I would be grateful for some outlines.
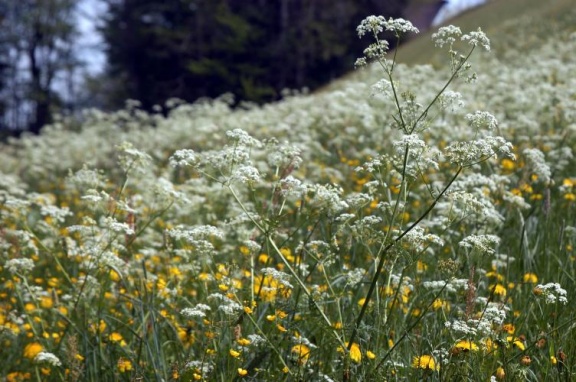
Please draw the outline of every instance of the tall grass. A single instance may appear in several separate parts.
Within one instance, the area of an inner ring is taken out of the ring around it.
[[[569,21],[555,26],[556,32],[536,35],[543,47],[539,52],[496,48],[497,56],[482,51],[492,46],[481,30],[464,33],[454,27],[443,28],[432,38],[446,59],[444,70],[400,65],[378,37],[383,28],[403,38],[414,29],[406,22],[369,17],[358,28],[368,47],[363,61],[371,61],[358,82],[351,81],[339,90],[318,95],[290,94],[280,104],[231,110],[228,96],[191,105],[171,99],[169,116],[143,113],[133,101],[120,113],[89,112],[80,126],[64,120],[46,128],[46,134],[14,141],[0,152],[1,245],[0,340],[3,346],[0,373],[5,380],[136,381],[219,381],[252,380],[275,381],[487,380],[572,380],[576,355],[573,312],[576,176],[574,169],[576,90],[570,56],[576,46]]]

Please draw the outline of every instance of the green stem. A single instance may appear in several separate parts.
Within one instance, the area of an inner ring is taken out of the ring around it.
[[[385,254],[407,234],[413,229],[431,212],[438,202],[463,170],[463,166],[460,166],[457,171],[445,187],[422,215],[411,225],[390,243],[384,247],[384,248],[381,252],[376,271],[373,277],[367,294],[359,315],[354,326],[349,342],[348,350],[350,350],[352,342],[357,334],[360,325],[363,319],[372,296],[377,284],[377,282],[382,272],[382,269],[385,262]]]

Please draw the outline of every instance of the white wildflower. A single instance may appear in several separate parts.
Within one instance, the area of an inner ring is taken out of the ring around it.
[[[366,270],[362,268],[356,268],[354,269],[346,272],[345,275],[346,280],[348,285],[353,286],[355,286],[361,282],[366,274]]]
[[[10,273],[15,274],[26,274],[30,272],[35,267],[33,260],[26,258],[16,258],[7,261],[4,265]]]
[[[493,130],[498,127],[498,121],[493,115],[488,112],[484,111],[475,111],[477,112],[466,114],[465,118],[470,124],[473,127],[477,130],[482,129]]]
[[[444,109],[449,109],[453,112],[465,105],[464,100],[463,102],[461,93],[449,90],[447,90],[438,97],[438,102],[439,100],[440,106]]]
[[[467,42],[473,46],[481,45],[486,51],[490,51],[490,41],[484,32],[479,27],[478,30],[469,33],[462,36],[460,40]]]
[[[469,249],[473,251],[476,250],[481,253],[485,253],[490,255],[495,253],[494,247],[500,243],[500,238],[494,235],[471,235],[463,239],[459,244],[459,246]]]
[[[251,345],[257,346],[264,345],[267,343],[267,340],[261,336],[257,334],[249,334],[247,337],[248,340],[250,340]]]
[[[468,336],[475,336],[477,333],[477,329],[474,325],[469,325],[469,322],[464,321],[460,320],[455,320],[451,322],[449,321],[445,322],[445,327],[457,333],[461,333]]]
[[[114,232],[123,234],[128,235],[133,235],[135,232],[127,223],[119,222],[114,218],[112,217],[106,217],[104,218],[103,219],[103,225],[110,230]]]
[[[382,32],[384,28],[386,21],[383,16],[377,16],[371,15],[361,21],[361,22],[356,29],[359,37],[361,37],[368,33],[375,35]]]
[[[390,96],[392,93],[392,84],[389,80],[385,79],[381,79],[373,85],[371,87],[371,96],[375,96],[381,94],[385,96]]]
[[[304,190],[302,186],[302,182],[298,179],[293,177],[292,175],[289,175],[284,178],[282,178],[279,182],[280,194],[285,198],[291,195],[300,196]]]
[[[199,303],[201,304],[197,304],[194,308],[186,308],[181,311],[181,314],[188,317],[205,317],[206,315],[206,311],[210,311],[212,309],[207,305],[203,304]]]
[[[226,132],[227,137],[237,143],[237,144],[249,147],[261,147],[262,143],[258,140],[250,136],[248,133],[241,129],[234,129]]]
[[[557,283],[550,283],[542,285],[542,284],[537,285],[533,292],[538,296],[541,296],[544,300],[546,304],[556,303],[557,302],[565,305],[568,301],[566,295],[567,297],[567,291],[561,287],[561,285]]]
[[[445,45],[452,46],[457,39],[461,37],[462,33],[459,27],[454,26],[450,25],[446,26],[440,28],[436,33],[432,34],[432,39],[435,45],[436,46],[441,48]]]
[[[551,171],[550,167],[547,163],[543,152],[536,148],[528,148],[523,151],[523,155],[525,156],[527,164],[532,172],[538,177],[538,180],[548,184],[551,178]]]
[[[193,166],[197,164],[199,160],[198,156],[193,150],[189,149],[182,149],[176,151],[169,159],[170,165],[174,167]]]
[[[398,35],[410,32],[415,33],[419,33],[419,30],[409,21],[401,18],[395,19],[391,18],[384,22],[384,26],[387,31],[393,32]]]
[[[152,160],[151,156],[135,148],[131,143],[127,142],[123,142],[123,143],[115,147],[120,152],[119,159],[120,164],[124,171],[128,172],[134,169],[137,170],[142,171],[149,166]]]
[[[49,352],[41,351],[41,352],[37,354],[34,360],[37,363],[46,363],[52,366],[61,366],[61,362],[58,357],[54,355],[55,354]]]
[[[260,181],[260,174],[258,170],[254,167],[249,165],[245,165],[241,164],[234,169],[231,175],[231,181],[237,181],[244,184],[248,184],[252,185]]]
[[[289,274],[280,271],[274,268],[263,268],[261,271],[262,275],[269,276],[284,286],[288,288],[293,289],[293,287],[290,283],[289,281],[291,277]]]

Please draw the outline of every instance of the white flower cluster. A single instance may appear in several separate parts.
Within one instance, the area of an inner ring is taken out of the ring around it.
[[[411,32],[414,33],[419,33],[419,30],[409,21],[401,18],[395,19],[391,18],[383,23],[386,30],[396,33],[397,35]]]
[[[169,159],[170,165],[174,167],[193,166],[197,164],[199,159],[197,154],[193,150],[189,149],[182,149],[176,151]]]
[[[245,131],[241,129],[236,129],[225,132],[228,138],[240,145],[251,147],[262,147],[262,142],[252,137]]]
[[[357,32],[359,37],[363,37],[365,34],[370,33],[374,35],[381,33],[384,29],[385,24],[387,20],[382,16],[377,16],[371,15],[361,21],[357,28]]]
[[[432,39],[435,45],[440,48],[446,45],[451,46],[462,36],[462,32],[460,28],[452,25],[441,27],[438,31],[432,34]]]
[[[491,47],[490,46],[490,40],[482,30],[479,27],[478,30],[470,32],[462,36],[461,40],[467,42],[474,47],[479,45],[483,47],[486,51],[490,51]]]
[[[174,229],[170,229],[166,231],[169,236],[177,240],[184,240],[193,246],[195,251],[200,254],[205,254],[209,255],[213,253],[214,249],[214,246],[211,241],[216,238],[222,240],[224,237],[224,232],[216,227],[207,225],[188,228],[181,226],[175,227]]]
[[[542,296],[546,304],[556,303],[557,302],[565,305],[568,302],[567,297],[567,291],[561,287],[561,285],[557,283],[550,283],[542,285],[542,284],[537,285],[534,290],[537,296]]]
[[[473,31],[467,34],[462,35],[462,32],[460,28],[452,25],[440,27],[436,33],[432,34],[432,39],[437,47],[442,47],[447,44],[451,48],[458,39],[465,42],[473,46],[481,45],[486,51],[490,51],[490,41],[483,31],[479,27],[477,31]]]
[[[486,160],[499,154],[504,157],[514,159],[515,157],[512,151],[513,147],[512,144],[501,137],[487,136],[481,139],[478,139],[465,142],[456,142],[449,145],[444,152],[444,156],[452,163],[465,167],[473,165],[485,160]]]
[[[532,172],[538,177],[538,180],[548,184],[551,178],[551,170],[549,166],[546,162],[546,159],[543,152],[536,148],[528,148],[522,151],[524,156],[525,156],[527,164]]]
[[[121,144],[115,147],[119,153],[119,162],[121,166],[125,172],[129,172],[135,170],[142,172],[150,166],[152,161],[152,157],[148,154],[140,150],[136,149],[132,143],[128,142],[124,142]]]
[[[223,312],[226,316],[233,316],[243,311],[243,306],[235,301],[222,294],[218,293],[213,293],[207,297],[208,301],[218,301],[218,310]]]
[[[492,130],[496,129],[498,126],[498,122],[496,118],[491,113],[484,111],[475,111],[477,112],[466,114],[465,118],[470,124],[473,127],[477,130],[481,129]]]
[[[206,316],[206,312],[212,310],[209,306],[205,304],[199,303],[193,308],[186,308],[182,310],[181,309],[181,314],[188,317],[204,317]]]
[[[28,258],[15,258],[7,261],[4,265],[9,272],[13,274],[27,274],[34,269],[34,261]]]
[[[292,283],[291,285],[289,281],[292,278],[289,274],[282,272],[274,268],[264,268],[260,271],[263,275],[272,277],[273,279],[277,281],[285,287],[290,288],[288,289],[293,289]]]
[[[46,363],[52,366],[61,366],[62,364],[58,357],[52,353],[43,351],[39,352],[34,359],[35,363]]]
[[[185,366],[187,370],[192,370],[201,375],[206,377],[207,376],[213,371],[215,367],[214,364],[209,360],[203,359],[201,360],[196,360],[188,362]]]
[[[346,281],[348,285],[353,286],[354,286],[360,283],[364,278],[367,272],[364,268],[356,268],[354,269],[346,272],[345,275]]]
[[[434,244],[440,246],[444,246],[444,241],[437,235],[425,232],[424,228],[416,225],[409,233],[405,235],[402,241],[418,252],[424,250],[424,248],[431,244]]]
[[[334,185],[327,185],[316,184],[308,186],[308,192],[313,193],[313,197],[310,203],[326,210],[330,215],[334,215],[343,210],[349,207],[345,201],[340,198],[343,191],[341,187]]]
[[[444,289],[448,292],[454,293],[468,289],[468,279],[453,279],[449,281],[423,281],[423,285],[425,288],[437,291]]]
[[[104,217],[102,222],[103,226],[113,232],[128,235],[133,235],[135,232],[127,223],[119,222],[114,218],[112,217]]]
[[[464,107],[465,103],[462,98],[462,94],[451,90],[447,90],[438,97],[438,101],[440,105],[443,109],[448,109],[453,112],[454,112],[460,108]]]
[[[471,235],[460,241],[459,246],[470,249],[472,251],[476,251],[490,255],[495,253],[494,247],[500,244],[500,237],[493,235]]]

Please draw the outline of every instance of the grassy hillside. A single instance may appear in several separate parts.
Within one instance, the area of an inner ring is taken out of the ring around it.
[[[405,65],[380,55],[378,62],[316,94],[291,94],[276,104],[231,110],[229,97],[189,105],[171,99],[169,116],[143,113],[134,102],[118,113],[87,112],[83,123],[62,120],[45,128],[43,136],[26,136],[0,148],[0,342],[5,350],[0,361],[0,378],[7,381],[421,381],[522,381],[573,380],[576,374],[575,252],[576,238],[576,64],[573,58],[576,47],[575,13],[562,1],[546,3],[550,18],[513,0],[497,2],[461,17],[463,36],[455,29],[443,29],[443,48],[434,48],[428,36],[413,41],[397,52],[400,61],[415,57],[433,65]],[[501,17],[510,11],[516,17],[486,28],[492,43],[491,53],[471,17],[489,20],[489,6]],[[364,25],[366,45],[374,44],[370,29],[387,26],[399,31],[409,26],[370,19]]]
[[[540,1],[536,0],[492,0],[483,6],[469,11],[450,21],[447,23],[459,26],[464,30],[473,30],[479,27],[493,39],[493,49],[498,53],[502,53],[512,48],[521,41],[529,43],[538,41],[535,37],[521,36],[521,34],[545,34],[556,26],[569,30],[568,25],[574,21],[571,9],[575,6],[571,0]],[[400,62],[411,64],[431,64],[440,65],[442,61],[437,51],[429,42],[429,36],[436,31],[431,30],[401,47],[398,57]],[[526,30],[527,25],[531,26]]]

